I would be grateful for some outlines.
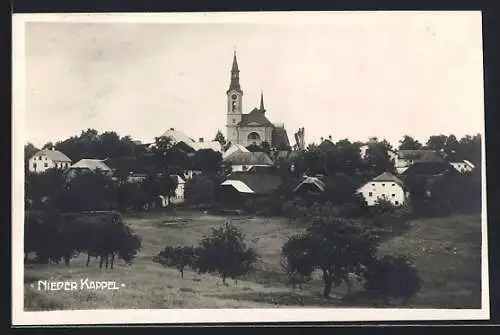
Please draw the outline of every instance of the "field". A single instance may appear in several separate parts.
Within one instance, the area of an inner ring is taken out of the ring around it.
[[[322,282],[317,276],[311,282],[295,289],[286,286],[286,279],[280,265],[280,249],[288,237],[305,229],[280,218],[273,218],[266,222],[262,219],[242,216],[231,218],[232,222],[241,227],[248,237],[248,244],[256,249],[260,257],[255,270],[245,278],[237,281],[229,280],[226,286],[219,277],[199,274],[186,270],[183,280],[176,269],[166,268],[152,261],[153,257],[167,245],[196,245],[202,236],[208,234],[211,228],[222,224],[228,218],[194,212],[180,211],[174,214],[154,213],[128,215],[124,218],[143,239],[143,248],[131,267],[118,260],[114,269],[99,269],[98,260],[92,260],[89,267],[85,267],[86,257],[82,255],[72,260],[70,266],[25,264],[24,310],[116,309],[197,308],[277,308],[316,307],[391,307],[362,298],[346,301],[341,299],[347,289],[343,286],[335,288],[330,299],[321,298]],[[481,223],[479,215],[474,215],[412,221],[410,231],[386,241],[379,249],[380,254],[405,254],[413,259],[423,280],[422,289],[409,301],[408,308],[481,308]],[[67,281],[84,279],[113,281],[125,286],[117,290],[101,291],[89,290],[49,291],[37,290],[37,280]]]

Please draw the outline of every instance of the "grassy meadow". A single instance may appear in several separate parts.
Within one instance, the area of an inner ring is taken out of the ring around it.
[[[286,286],[286,277],[280,266],[280,250],[288,237],[304,230],[306,226],[295,223],[290,224],[286,218],[272,218],[268,220],[243,216],[231,217],[232,222],[241,227],[247,236],[249,246],[254,247],[260,257],[252,272],[238,281],[228,280],[227,285],[223,285],[221,278],[207,274],[199,275],[187,269],[182,279],[176,269],[164,267],[152,261],[153,257],[167,245],[194,245],[213,228],[223,223],[228,217],[179,210],[175,213],[146,213],[125,215],[125,220],[142,238],[143,248],[130,267],[118,259],[114,269],[100,269],[98,260],[92,260],[90,266],[86,267],[86,254],[72,260],[70,266],[54,265],[25,264],[24,283],[24,305],[26,311],[49,310],[98,309],[221,308],[261,308],[277,307],[286,308],[309,307],[392,307],[360,297],[348,301],[341,299],[348,290],[343,285],[333,289],[330,300],[322,297],[322,282],[319,276],[314,276],[312,281],[294,289]],[[409,301],[408,308],[480,308],[481,300],[481,221],[479,215],[470,215],[412,221],[410,230],[383,243],[379,249],[379,254],[403,254],[409,256],[415,263],[423,280],[422,289]],[[70,291],[38,291],[37,280],[79,281],[84,278],[114,281],[125,286],[117,290],[107,291],[76,290]]]

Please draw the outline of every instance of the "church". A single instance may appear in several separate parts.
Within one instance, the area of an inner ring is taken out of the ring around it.
[[[245,147],[253,144],[259,145],[263,142],[267,142],[271,148],[279,150],[288,150],[290,147],[288,136],[283,124],[271,123],[266,116],[266,110],[264,106],[264,102],[263,93],[261,93],[259,108],[255,108],[245,115],[242,110],[243,106],[242,104],[243,92],[240,85],[239,70],[235,51],[233,58],[230,85],[227,91],[227,130],[226,137],[228,142],[245,146]]]

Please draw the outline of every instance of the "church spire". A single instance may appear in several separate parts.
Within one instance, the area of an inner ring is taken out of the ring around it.
[[[231,72],[231,80],[230,84],[229,91],[234,90],[242,93],[239,81],[239,71],[236,54],[236,51],[234,51],[232,67]]]
[[[266,109],[265,111],[264,104],[263,95],[263,91],[261,91],[260,107],[260,111],[263,113],[265,113]]]

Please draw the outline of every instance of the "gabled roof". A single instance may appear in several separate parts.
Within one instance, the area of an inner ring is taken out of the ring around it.
[[[178,184],[185,184],[185,181],[178,175],[172,175],[169,177],[175,178]]]
[[[235,172],[230,175],[227,178],[221,185],[230,185],[234,187],[239,191],[245,193],[266,194],[270,194],[275,190],[281,185],[283,181],[281,177],[276,175],[266,174],[259,174],[243,172]]]
[[[326,151],[331,150],[335,148],[335,144],[330,140],[328,139],[324,139],[318,146],[318,148],[323,151]]]
[[[399,159],[410,159],[417,160],[424,156],[425,154],[430,153],[437,153],[433,150],[398,150],[397,154]]]
[[[190,147],[195,150],[198,150],[199,148],[198,144],[191,138],[189,136],[182,132],[173,128],[171,128],[161,135],[167,137],[171,138],[172,142],[177,143],[182,142]]]
[[[435,152],[433,151],[429,151],[424,153],[423,154],[419,159],[418,159],[413,163],[442,163],[446,161]]]
[[[400,179],[394,175],[388,172],[384,172],[371,180],[370,182],[393,182],[397,183],[402,186],[404,184],[401,179]]]
[[[254,108],[250,113],[246,114],[242,114],[242,118],[238,125],[242,126],[246,126],[254,122],[261,126],[265,126],[274,127],[274,126],[267,118],[263,112],[256,108]]]
[[[223,160],[225,159],[234,153],[239,151],[240,152],[251,152],[243,146],[239,144],[232,144],[223,154],[222,156]]]
[[[46,156],[50,159],[55,162],[67,162],[71,163],[71,159],[68,157],[63,153],[57,150],[52,150],[46,149],[38,151],[31,157]]]
[[[207,142],[196,142],[196,146],[198,147],[198,150],[209,149],[210,149],[216,152],[222,152],[222,147],[219,141],[209,141]]]
[[[238,152],[240,151],[234,153],[227,157],[224,161],[226,164],[235,165],[273,165],[274,163],[272,159],[264,152]]]
[[[112,171],[102,160],[96,159],[82,159],[70,166],[70,169],[88,169],[92,171],[101,170],[99,171],[110,172]]]
[[[316,177],[305,177],[303,181],[296,186],[293,191],[294,192],[295,192],[299,189],[305,184],[311,184],[316,186],[319,190],[323,192],[325,189],[325,185],[323,181]]]
[[[272,146],[277,147],[289,147],[290,145],[289,139],[285,128],[283,127],[274,127],[272,133],[272,137],[271,142],[272,140]]]

